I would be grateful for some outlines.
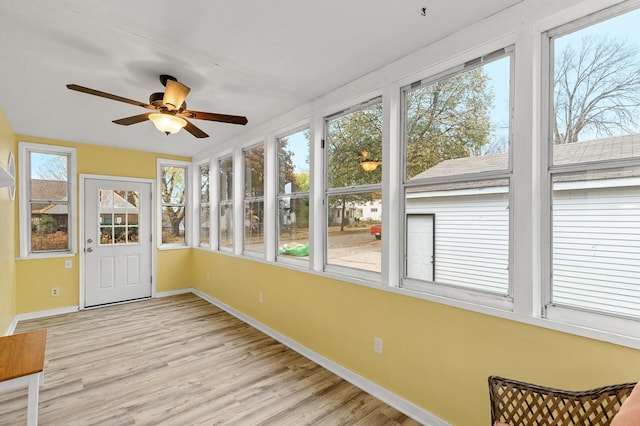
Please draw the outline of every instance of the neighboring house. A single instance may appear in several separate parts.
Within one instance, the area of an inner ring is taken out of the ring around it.
[[[347,202],[344,210],[344,214],[346,219],[345,224],[350,225],[359,221],[374,222],[380,222],[382,219],[382,200],[369,200],[371,201],[351,202]],[[329,225],[340,225],[342,221],[342,215],[343,209],[340,207],[329,208]]]
[[[68,201],[67,190],[67,182],[58,180],[32,179],[31,196],[32,200],[42,200],[42,203],[35,203],[31,205],[31,223],[35,230],[40,225],[43,215],[49,216],[53,219],[52,224],[52,230],[66,232],[68,227],[68,205],[53,204],[45,201],[55,200],[58,201]]]
[[[598,302],[597,283],[608,283],[614,280],[622,285],[636,285],[640,275],[640,250],[635,242],[640,238],[637,231],[640,227],[640,170],[622,169],[591,173],[588,180],[574,175],[557,178],[553,185],[553,271],[555,300],[575,304],[577,299],[586,307]],[[414,279],[470,286],[492,286],[496,292],[505,294],[508,288],[509,240],[509,199],[508,188],[505,181],[448,183],[407,191],[407,276]],[[554,146],[554,165],[627,158],[640,156],[640,135],[634,135]],[[414,179],[434,178],[508,168],[508,153],[446,160],[417,175]],[[623,257],[631,259],[617,277],[606,276],[601,272],[609,269],[599,266]],[[602,236],[616,235],[616,239]]]

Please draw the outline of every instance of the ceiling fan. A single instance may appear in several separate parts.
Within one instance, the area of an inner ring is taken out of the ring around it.
[[[157,128],[168,135],[176,132],[183,128],[197,138],[205,138],[210,136],[186,119],[196,119],[243,125],[247,124],[247,118],[243,116],[221,114],[188,110],[185,100],[187,95],[190,91],[189,87],[177,81],[175,77],[162,74],[160,80],[166,91],[152,93],[149,98],[149,104],[74,84],[67,84],[68,89],[138,106],[155,111],[115,120],[112,123],[126,126],[139,123],[148,120],[152,121]]]

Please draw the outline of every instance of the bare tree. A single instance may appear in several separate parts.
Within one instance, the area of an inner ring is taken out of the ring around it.
[[[582,131],[592,131],[597,136],[613,136],[616,130],[621,130],[627,133],[636,133],[638,121],[638,108],[640,104],[640,64],[637,46],[625,39],[597,36],[586,36],[581,38],[577,47],[570,43],[561,51],[556,53],[554,87],[554,144],[561,144],[577,142]]]

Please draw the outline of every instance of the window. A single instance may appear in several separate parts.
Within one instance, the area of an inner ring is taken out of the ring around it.
[[[222,250],[233,250],[233,162],[231,156],[221,158],[218,162],[219,178],[219,197],[218,218],[219,224],[218,247]]]
[[[199,216],[199,246],[209,246],[211,241],[210,238],[210,226],[211,222],[210,217],[210,167],[208,163],[199,166],[199,191],[200,195]]]
[[[244,250],[250,252],[264,253],[264,145],[260,145],[244,151],[244,160],[245,164],[244,177],[244,198],[243,207],[244,213]]]
[[[509,202],[510,172],[510,135],[511,49],[503,49],[472,61],[443,75],[413,83],[403,89],[404,110],[403,114],[405,163],[404,196],[405,215],[404,226],[404,271],[402,287],[441,294],[464,294],[455,288],[495,295],[498,300],[509,296],[510,223]]]
[[[75,149],[69,148],[20,142],[20,169],[21,193],[25,195],[20,197],[20,218],[29,218],[21,220],[21,257],[29,257],[41,255],[70,254],[75,253],[75,221],[74,217],[75,207]]]
[[[278,152],[278,242],[277,261],[288,259],[303,259],[308,261],[309,257],[309,186],[310,170],[309,163],[310,149],[309,130],[305,129],[277,139]]]
[[[188,198],[188,163],[175,162],[160,162],[159,167],[160,171],[159,175],[160,179],[161,203],[161,245],[187,246],[187,217],[186,217]]]
[[[619,319],[640,319],[640,77],[640,37],[635,29],[640,18],[640,10],[613,17],[607,12],[598,16],[610,18],[588,26],[571,24],[549,32],[551,80],[549,180],[551,188],[551,279],[545,307],[548,318],[560,318],[583,325],[604,326],[600,314]]]
[[[378,98],[325,119],[325,136],[327,161],[326,186],[326,209],[327,231],[326,263],[328,267],[335,266],[371,271],[379,273],[381,269],[381,240],[372,235],[373,227],[381,227],[382,217],[380,213],[371,211],[370,205],[381,210],[382,202],[381,182],[382,126],[382,100]]]

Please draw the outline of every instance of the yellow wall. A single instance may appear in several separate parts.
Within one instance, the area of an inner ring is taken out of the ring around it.
[[[632,349],[468,311],[249,260],[194,249],[192,257],[194,286],[200,290],[425,409],[454,425],[485,425],[490,423],[487,376],[495,374],[551,386],[578,390],[609,384],[640,380],[640,351]],[[373,336],[384,338],[384,353],[381,357],[373,352]],[[259,303],[258,292],[264,295],[263,304]]]
[[[15,309],[17,313],[27,313],[79,305],[79,255],[64,258],[20,260],[15,263],[17,289]],[[137,178],[156,179],[157,159],[162,158],[190,161],[188,157],[164,155],[153,153],[113,148],[17,135],[15,141],[21,141],[71,147],[76,149],[78,174],[89,174],[115,176],[125,176]],[[156,251],[157,259],[156,266],[161,265],[161,273],[156,273],[156,291],[167,291],[190,287],[190,278],[189,269],[182,268],[184,257],[191,250],[166,250]],[[59,287],[61,295],[54,297],[50,296],[50,287]],[[15,241],[15,253],[19,253],[19,236],[17,231],[15,237],[8,241]],[[64,268],[64,262],[71,258],[73,266],[70,270]],[[17,202],[14,210],[16,214],[15,229],[18,229]],[[170,275],[165,272],[175,269],[182,273]]]
[[[16,288],[15,261],[14,244],[14,206],[15,202],[10,200],[8,188],[0,188],[0,336],[4,335],[8,329],[15,315],[15,292]],[[14,140],[14,135],[10,125],[2,110],[0,110],[0,166],[6,169],[10,151],[16,156]]]

